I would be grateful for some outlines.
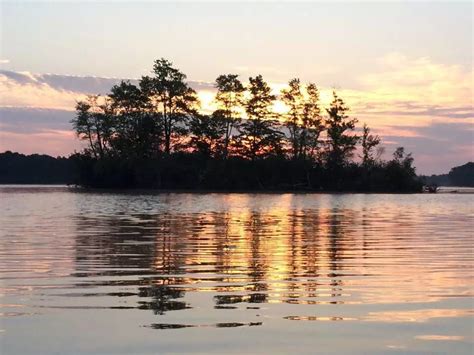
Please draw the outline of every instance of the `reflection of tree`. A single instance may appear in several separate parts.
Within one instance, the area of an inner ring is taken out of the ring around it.
[[[98,287],[111,286],[138,286],[138,292],[129,295],[147,299],[139,302],[139,309],[152,309],[157,315],[172,310],[190,308],[185,302],[175,300],[184,297],[185,292],[176,287],[183,283],[182,278],[173,276],[184,272],[182,267],[185,262],[184,255],[178,252],[183,246],[184,230],[180,221],[174,216],[164,214],[155,216],[145,215],[135,215],[125,219],[118,216],[110,216],[98,218],[81,217],[77,222],[78,231],[76,241],[76,276],[92,278],[89,282],[90,286]],[[119,281],[109,276],[122,276]],[[113,297],[116,293],[109,293]]]
[[[76,268],[79,273],[85,272],[87,276],[105,276],[117,273],[123,275],[140,268],[144,274],[150,269],[154,256],[154,248],[149,246],[155,242],[152,231],[156,229],[156,221],[152,221],[145,216],[136,216],[132,219],[126,219],[119,216],[98,217],[94,218],[82,216],[77,219],[76,256]]]
[[[347,221],[341,221],[342,217],[347,217],[343,212],[336,209],[331,209],[328,215],[329,231],[328,235],[329,239],[328,253],[330,262],[330,272],[328,275],[331,279],[330,285],[331,287],[331,298],[337,297],[341,296],[342,287],[341,273],[340,275],[342,256],[342,247],[345,236],[344,224],[342,223]]]
[[[298,298],[305,297],[311,297],[315,295],[318,287],[318,283],[315,279],[319,276],[318,253],[318,239],[321,238],[319,214],[315,211],[309,210],[304,210],[300,211],[295,211],[288,216],[288,230],[289,240],[288,245],[291,251],[289,252],[287,261],[288,265],[288,290],[284,301],[290,303],[298,303]],[[304,276],[304,282],[300,281]]]
[[[140,301],[139,304],[140,304],[139,309],[148,309],[153,310],[155,314],[159,314],[161,315],[168,311],[176,310],[180,310],[190,308],[185,302],[181,301],[176,301],[176,299],[184,297],[184,291],[162,284],[160,285],[155,284],[147,287],[139,287],[139,297],[152,298],[152,301],[147,302],[145,301]]]
[[[102,287],[109,286],[136,288],[137,292],[129,292],[121,297],[139,297],[137,308],[150,310],[160,315],[172,310],[182,310],[192,307],[185,299],[186,293],[210,291],[216,308],[236,307],[241,303],[262,303],[271,302],[309,303],[323,302],[322,295],[330,298],[329,303],[339,303],[334,299],[342,295],[346,250],[353,245],[351,226],[355,216],[346,210],[313,209],[309,210],[293,210],[290,214],[255,211],[228,210],[224,212],[211,212],[190,214],[169,212],[156,215],[118,215],[92,218],[83,216],[77,220],[76,257],[76,276],[86,278],[80,286]],[[115,290],[106,295],[116,297],[119,293]]]
[[[266,301],[267,297],[268,284],[266,282],[266,275],[269,267],[267,259],[269,250],[264,249],[265,245],[264,241],[269,235],[267,230],[271,221],[259,212],[254,212],[249,217],[246,228],[250,241],[250,255],[248,275],[253,286],[252,291],[259,292],[248,300],[257,300],[260,302]]]

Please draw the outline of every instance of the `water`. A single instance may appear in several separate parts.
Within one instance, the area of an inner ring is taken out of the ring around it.
[[[0,266],[1,286],[0,349],[1,353],[218,353],[390,353],[468,354],[473,351],[473,195],[453,194],[387,195],[261,194],[189,194],[85,193],[58,187],[2,186],[0,190]]]

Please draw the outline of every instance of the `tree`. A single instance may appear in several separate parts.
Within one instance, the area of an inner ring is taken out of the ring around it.
[[[140,157],[153,157],[159,150],[161,128],[160,121],[155,119],[150,110],[151,105],[148,98],[142,90],[128,81],[123,81],[118,85],[113,86],[109,95],[111,107],[115,116],[115,127],[116,134],[114,138],[113,145],[119,155],[135,156]]]
[[[346,132],[354,130],[357,119],[348,117],[347,113],[349,110],[342,99],[337,96],[336,92],[333,92],[333,99],[328,110],[327,108],[328,117],[326,121],[328,145],[327,156],[327,162],[329,166],[336,167],[343,166],[352,156],[354,150],[359,139],[355,134],[349,134]]]
[[[250,83],[249,86],[250,97],[245,104],[245,108],[248,119],[241,125],[239,139],[239,144],[241,149],[242,155],[252,160],[273,154],[281,154],[282,150],[282,141],[283,133],[278,129],[278,125],[275,119],[275,115],[271,109],[276,96],[271,94],[271,90],[267,83],[263,80],[262,76],[259,75],[254,78],[249,78]]]
[[[186,76],[165,59],[154,61],[153,76],[143,76],[137,85],[125,80],[111,88],[107,96],[93,95],[76,104],[76,115],[72,121],[77,136],[88,142],[87,149],[71,157],[71,162],[78,167],[78,181],[82,186],[113,187],[263,189],[324,189],[330,191],[420,191],[421,186],[416,176],[412,156],[399,147],[395,152],[393,159],[387,162],[379,161],[380,140],[365,124],[360,138],[354,132],[357,119],[348,116],[349,110],[342,99],[335,93],[324,121],[319,102],[320,94],[316,85],[312,83],[303,86],[298,78],[289,81],[288,87],[281,91],[281,99],[289,109],[280,116],[272,110],[276,97],[261,75],[249,78],[248,93],[235,74],[218,75],[215,83],[217,109],[210,115],[198,113],[199,104],[196,92],[186,84]],[[352,159],[356,145],[360,140],[362,164],[356,164]],[[284,118],[284,129],[278,120]],[[450,176],[459,175],[454,169]],[[238,157],[227,158],[235,153]]]
[[[448,175],[450,182],[455,186],[467,186],[474,187],[474,164],[472,161],[461,166],[458,166],[451,169]]]
[[[289,81],[289,88],[281,91],[282,94],[281,98],[284,104],[289,108],[288,112],[285,116],[286,120],[285,125],[288,129],[289,133],[289,140],[291,148],[291,154],[294,160],[298,158],[300,151],[301,135],[303,130],[302,127],[302,121],[304,105],[304,100],[299,79],[293,79]]]
[[[223,122],[218,118],[206,115],[194,115],[190,122],[190,130],[191,136],[190,141],[190,145],[194,150],[207,157],[216,157],[219,153],[220,140],[225,132],[227,122]]]
[[[300,156],[303,158],[310,156],[314,157],[319,147],[319,138],[321,134],[325,129],[321,115],[321,110],[319,104],[319,91],[317,87],[314,83],[309,83],[306,88],[307,97],[304,103],[302,124],[303,126],[303,131],[300,138]]]
[[[111,119],[106,100],[105,100],[103,105],[99,104],[100,96],[98,95],[88,95],[85,100],[77,102],[76,107],[76,116],[71,122],[78,137],[83,140],[87,140],[89,144],[88,152],[95,158],[103,158],[108,151],[110,146],[110,139],[112,135],[111,131],[112,127]]]
[[[370,130],[368,126],[364,123],[363,130],[363,134],[361,138],[362,150],[362,162],[363,166],[368,167],[372,165],[375,161],[374,153],[374,149],[380,144],[380,137],[377,135],[374,136],[370,134]]]
[[[411,190],[416,191],[421,189],[422,183],[420,179],[417,179],[415,168],[413,165],[414,160],[411,153],[406,154],[403,147],[398,147],[393,154],[393,159],[386,164],[386,169],[387,181],[386,188],[390,188],[394,191],[409,191]]]
[[[221,123],[224,129],[223,132],[223,150],[222,154],[224,159],[227,158],[229,151],[229,145],[234,129],[237,129],[241,119],[240,109],[243,103],[243,94],[245,90],[237,75],[231,74],[221,75],[216,79],[215,86],[217,88],[216,101],[218,105],[218,109],[213,113],[213,117]]]
[[[320,113],[319,100],[319,91],[314,83],[309,83],[306,87],[306,94],[304,96],[299,79],[292,79],[289,83],[289,89],[282,90],[282,100],[289,108],[286,118],[285,126],[288,128],[292,159],[305,159],[309,156],[314,156],[318,146],[318,140],[321,133],[324,129],[324,127]]]
[[[197,111],[196,110],[199,103],[196,92],[185,83],[186,75],[179,70],[173,67],[171,62],[163,58],[155,61],[153,68],[154,77],[144,76],[140,81],[140,86],[142,90],[147,96],[151,107],[151,111],[157,119],[161,120],[161,126],[163,130],[164,152],[169,155],[174,146],[173,142],[186,135],[187,132],[186,123]]]

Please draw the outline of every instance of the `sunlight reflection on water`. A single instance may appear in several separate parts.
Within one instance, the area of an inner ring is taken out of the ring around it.
[[[321,352],[354,353],[432,352],[469,353],[472,349],[472,225],[472,197],[464,195],[185,194],[110,193],[80,192],[62,187],[21,187],[0,187],[1,214],[0,265],[1,278],[0,319],[2,353],[81,352],[127,353],[180,352],[236,352],[278,352],[295,351],[313,353],[316,346]],[[25,331],[29,331],[29,342],[22,341]],[[55,342],[44,340],[54,334]]]

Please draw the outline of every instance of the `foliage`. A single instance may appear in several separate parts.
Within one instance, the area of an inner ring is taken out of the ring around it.
[[[127,188],[138,187],[169,189],[256,190],[405,191],[419,191],[421,187],[413,166],[413,158],[401,148],[397,149],[392,160],[385,162],[380,160],[380,138],[371,134],[368,127],[364,124],[361,138],[355,134],[357,119],[348,116],[349,108],[335,92],[324,117],[319,101],[319,90],[313,82],[303,86],[298,78],[291,80],[286,89],[282,90],[280,98],[288,110],[280,115],[273,110],[277,97],[261,75],[250,77],[248,85],[244,86],[235,74],[220,75],[215,80],[217,109],[210,115],[199,113],[199,103],[196,92],[186,84],[186,75],[164,58],[154,62],[152,76],[143,76],[137,86],[125,80],[112,88],[107,96],[91,95],[76,105],[76,116],[72,122],[76,135],[87,143],[87,148],[70,158],[79,169],[78,181],[82,186]],[[361,143],[361,163],[353,160],[355,149]]]
[[[239,128],[239,125],[241,121],[241,110],[244,103],[243,95],[246,90],[238,78],[238,75],[232,74],[228,74],[226,75],[221,75],[216,79],[215,86],[217,88],[216,101],[218,108],[213,114],[214,119],[218,121],[221,125],[223,130],[223,134],[222,155],[225,160],[228,157],[229,153],[229,148],[234,130]]]
[[[357,119],[351,118],[346,113],[350,110],[345,104],[343,100],[337,96],[336,92],[333,92],[333,100],[327,110],[328,116],[326,120],[327,132],[327,156],[326,156],[328,164],[333,167],[339,167],[349,162],[355,149],[359,139],[355,134],[348,134],[349,132],[354,131]]]
[[[220,116],[212,116],[197,114],[191,119],[189,126],[190,130],[190,147],[204,156],[217,158],[220,154],[222,145],[227,149],[225,145],[228,140],[226,140],[227,135],[228,123],[227,119]],[[222,143],[222,139],[223,135],[225,140],[223,144]],[[227,152],[226,149],[224,156],[226,156]]]
[[[285,123],[289,133],[288,139],[290,147],[290,156],[294,159],[306,159],[307,157],[316,158],[319,147],[319,138],[321,133],[324,129],[322,118],[320,114],[319,99],[319,91],[315,84],[311,83],[306,86],[306,95],[304,95],[299,79],[295,78],[288,83],[289,89],[283,89],[281,99],[284,104],[289,108],[288,112],[284,115]]]
[[[474,162],[470,162],[461,166],[455,167],[451,169],[448,175],[450,182],[455,186],[461,186],[474,187]]]
[[[249,78],[249,89],[250,96],[245,104],[245,108],[247,115],[247,120],[241,125],[238,139],[241,155],[253,161],[258,158],[262,158],[274,155],[282,155],[282,144],[283,134],[278,128],[278,123],[275,119],[275,115],[272,111],[272,106],[277,97],[271,93],[269,85],[264,80],[260,74],[254,78]]]
[[[0,184],[71,184],[75,182],[76,170],[76,166],[71,159],[60,157],[55,158],[47,155],[38,155],[40,154],[26,155],[7,151],[0,154]]]
[[[425,185],[449,186],[468,187],[474,187],[474,162],[468,162],[466,164],[452,168],[448,174],[425,176],[420,177],[423,181]]]
[[[376,135],[376,136],[371,135],[369,127],[364,123],[363,130],[363,134],[361,138],[362,154],[362,163],[365,167],[369,167],[375,163],[376,159],[374,155],[374,150],[380,143],[380,137]]]
[[[151,112],[159,122],[163,134],[164,152],[168,156],[176,145],[180,145],[180,141],[187,133],[186,123],[197,111],[199,104],[196,92],[185,83],[186,75],[179,70],[173,67],[172,63],[163,58],[155,61],[152,72],[154,76],[144,76],[140,81],[140,86],[149,103]]]

